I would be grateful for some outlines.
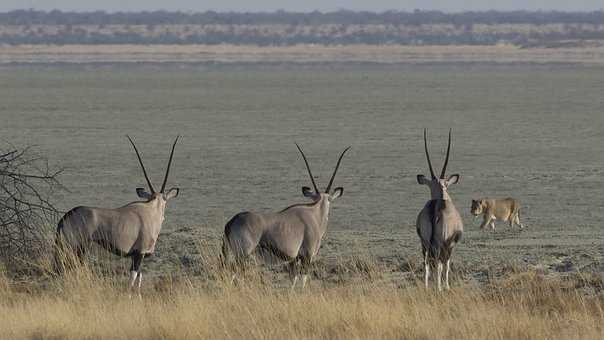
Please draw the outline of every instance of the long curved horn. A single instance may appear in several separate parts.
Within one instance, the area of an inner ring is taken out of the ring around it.
[[[138,150],[135,144],[128,134],[127,137],[132,145],[135,151],[139,162],[143,171],[144,176],[150,189],[152,193],[155,193],[156,192],[149,178],[147,173],[140,155]]]
[[[451,142],[451,128],[449,132],[448,144],[445,162],[444,163],[441,173],[440,178],[443,179],[445,178],[446,169],[448,164],[450,152]]]
[[[343,151],[338,160],[336,166],[332,175],[329,183],[326,189],[325,193],[329,193],[339,167],[344,154],[352,147],[350,146]]]
[[[434,172],[431,162],[428,150],[427,143],[427,139],[426,135],[427,133],[427,129],[424,129],[424,137],[425,151],[427,160],[429,167],[430,172],[433,179],[436,178]]]
[[[314,188],[316,193],[318,194],[319,192],[319,190],[316,184],[312,173],[308,162],[306,157],[304,153],[298,144],[296,142],[296,145],[301,154],[303,158],[307,169]]]
[[[177,136],[174,142],[172,147],[170,156],[165,175],[160,192],[163,193],[164,193],[165,188],[169,174],[170,169],[173,157],[175,146],[180,136]]]

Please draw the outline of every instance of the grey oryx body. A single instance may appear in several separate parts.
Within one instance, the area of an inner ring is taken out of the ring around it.
[[[463,223],[460,215],[448,193],[448,186],[459,181],[460,176],[456,174],[445,177],[451,146],[451,131],[449,131],[449,139],[446,157],[439,179],[435,176],[429,156],[426,135],[426,130],[424,130],[424,137],[425,151],[431,175],[429,180],[423,175],[417,175],[417,183],[426,185],[430,188],[431,197],[419,214],[417,220],[417,232],[421,242],[425,268],[425,286],[428,287],[428,282],[431,266],[436,266],[437,270],[438,290],[442,290],[441,283],[443,265],[446,265],[445,288],[449,290],[450,257],[454,247],[461,238],[463,231]]]
[[[306,157],[300,147],[296,144],[304,160],[315,191],[313,191],[308,187],[302,187],[303,196],[312,199],[312,203],[294,205],[275,213],[265,213],[243,212],[236,215],[226,224],[223,245],[223,255],[226,261],[229,249],[240,264],[244,261],[258,248],[266,250],[290,263],[292,272],[299,263],[302,275],[302,287],[305,286],[308,275],[308,267],[317,255],[323,238],[327,229],[329,211],[331,202],[343,194],[343,188],[339,187],[330,192],[335,177],[342,159],[349,147],[342,152],[325,192],[320,192],[315,182]],[[297,271],[293,276],[292,290],[294,288],[299,276]]]
[[[150,190],[150,193],[141,188],[137,188],[136,191],[139,197],[146,201],[133,202],[116,209],[109,209],[81,206],[75,208],[66,213],[59,222],[56,234],[57,254],[57,264],[61,262],[59,250],[66,251],[73,251],[80,261],[91,243],[97,243],[109,251],[117,255],[132,257],[130,284],[131,289],[138,278],[139,295],[142,278],[140,267],[143,258],[154,253],[155,247],[162,225],[166,204],[168,200],[178,195],[179,189],[173,188],[165,192],[165,187],[169,173],[175,146],[179,137],[174,141],[161,190],[156,192],[149,179],[139,153],[133,141],[128,137],[135,151]]]

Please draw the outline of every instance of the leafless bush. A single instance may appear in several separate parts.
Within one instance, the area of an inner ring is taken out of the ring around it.
[[[58,211],[51,201],[53,193],[63,188],[57,179],[62,170],[51,170],[47,158],[40,154],[32,146],[19,149],[11,146],[8,152],[0,148],[0,260],[9,268],[40,255],[46,244],[49,227],[56,219]]]

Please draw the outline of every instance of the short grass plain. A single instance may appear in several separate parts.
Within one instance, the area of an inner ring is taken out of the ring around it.
[[[174,295],[156,295],[165,280],[204,280],[203,249],[217,250],[225,221],[242,210],[271,211],[304,201],[299,188],[310,183],[294,142],[302,144],[321,187],[327,183],[339,152],[352,144],[334,184],[345,187],[344,196],[334,203],[310,292],[294,298],[304,302],[290,304],[292,314],[275,312],[274,317],[252,318],[231,333],[215,328],[225,338],[244,335],[279,338],[279,333],[266,333],[275,321],[298,318],[309,302],[318,310],[325,301],[342,301],[332,308],[369,314],[387,312],[368,305],[392,300],[404,315],[408,299],[415,298],[435,304],[418,306],[414,323],[428,315],[439,315],[445,319],[469,312],[477,297],[486,307],[501,306],[499,317],[511,314],[515,307],[499,303],[506,298],[487,297],[495,281],[520,276],[523,282],[539,282],[561,294],[579,292],[577,305],[584,309],[577,315],[566,314],[559,320],[579,329],[578,315],[587,316],[592,325],[585,338],[601,333],[604,246],[602,188],[604,180],[604,114],[604,67],[561,64],[483,64],[366,65],[354,64],[228,64],[112,64],[1,66],[0,71],[0,137],[16,145],[37,144],[55,166],[66,167],[62,180],[70,191],[56,194],[57,205],[65,210],[77,205],[116,207],[136,199],[134,189],[145,183],[125,134],[135,137],[154,182],[161,181],[171,142],[177,134],[184,136],[177,149],[168,186],[181,187],[180,197],[170,202],[156,255],[144,262],[146,302],[132,306],[133,312],[197,302],[242,315],[267,315],[268,305],[260,305],[259,294],[200,292],[200,283],[186,284]],[[464,238],[453,257],[454,283],[459,292],[447,299],[464,299],[468,309],[439,310],[445,302],[414,290],[419,276],[420,250],[414,225],[417,213],[429,197],[428,189],[417,184],[415,175],[427,172],[422,143],[422,129],[428,127],[433,161],[438,168],[443,160],[448,129],[453,128],[453,150],[448,171],[461,174],[461,182],[449,190],[465,221]],[[557,309],[541,302],[517,307],[530,313],[538,306],[546,306],[536,333],[483,333],[467,324],[461,333],[453,326],[440,333],[410,333],[404,322],[384,334],[365,326],[377,320],[349,324],[326,312],[339,327],[318,336],[350,338],[371,336],[394,337],[408,331],[408,338],[442,338],[446,336],[510,338],[571,337],[576,333],[553,332],[550,324],[559,311],[577,311],[572,307]],[[480,231],[468,212],[471,198],[485,196],[516,197],[523,203],[522,220],[528,226],[522,232],[500,223],[496,231]],[[37,304],[53,298],[48,291],[30,293],[20,301],[15,296],[23,287],[7,285],[6,313],[29,315]],[[264,272],[270,289],[271,306],[289,301],[281,292],[288,276],[278,268]],[[83,301],[57,298],[75,316],[88,294],[119,294],[119,288],[81,288]],[[303,325],[288,323],[287,334],[305,339],[322,325],[308,321]],[[168,323],[146,335],[169,339]],[[246,296],[240,310],[227,304],[238,294]],[[120,299],[102,302],[101,311],[120,307]],[[110,259],[125,274],[128,260]],[[510,319],[493,327],[520,325],[520,319]],[[15,332],[24,320],[17,317],[9,325]],[[194,300],[185,301],[190,287],[197,287]],[[44,338],[51,335],[25,332],[13,334]],[[141,320],[162,325],[162,321],[146,315]],[[124,284],[125,276],[117,276],[109,285]],[[521,286],[519,300],[534,289]],[[195,321],[193,309],[183,320]],[[201,331],[184,336],[211,336]],[[78,332],[57,337],[80,337]],[[66,286],[47,290],[64,292]],[[256,321],[259,333],[251,332]],[[565,295],[562,301],[576,301]]]

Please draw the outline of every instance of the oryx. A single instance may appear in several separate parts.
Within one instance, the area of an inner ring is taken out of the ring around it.
[[[150,191],[140,188],[136,188],[137,195],[145,200],[133,202],[116,209],[109,209],[80,206],[73,209],[66,213],[59,222],[56,234],[57,254],[57,263],[61,263],[59,249],[73,251],[80,261],[90,243],[95,242],[114,254],[132,258],[129,287],[132,290],[138,277],[138,292],[140,297],[140,289],[142,278],[140,271],[141,262],[145,256],[153,254],[164,217],[164,213],[167,201],[177,196],[179,192],[179,188],[172,188],[166,192],[165,189],[178,136],[173,143],[163,182],[160,191],[156,192],[149,178],[138,150],[132,139],[127,136],[135,151]]]
[[[432,178],[428,179],[423,175],[417,175],[417,183],[426,185],[430,188],[431,198],[425,205],[418,216],[416,225],[418,234],[421,241],[425,268],[425,286],[428,287],[428,281],[430,273],[430,266],[436,265],[437,273],[438,290],[441,291],[441,280],[443,267],[446,263],[445,288],[449,289],[450,256],[455,245],[461,238],[463,231],[463,222],[448,192],[448,186],[459,181],[461,175],[455,174],[445,178],[449,158],[451,145],[451,131],[450,129],[446,158],[440,176],[436,178],[430,159],[427,143],[426,131],[424,128],[424,143],[426,156]]]
[[[309,266],[317,254],[327,229],[329,211],[331,202],[343,194],[343,187],[338,187],[331,191],[332,185],[342,159],[349,147],[342,152],[338,160],[330,180],[324,192],[320,192],[315,181],[306,157],[301,148],[296,144],[303,158],[314,189],[314,192],[307,186],[302,187],[302,192],[304,196],[311,199],[313,203],[293,205],[275,213],[265,213],[241,212],[234,216],[225,226],[222,252],[226,262],[229,248],[239,264],[243,264],[256,248],[260,248],[284,260],[289,262],[293,281],[292,290],[295,286],[300,272],[302,275],[302,287],[304,288],[308,276]]]

